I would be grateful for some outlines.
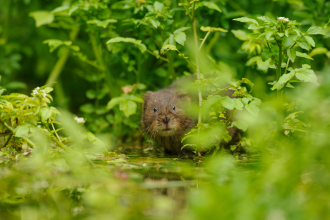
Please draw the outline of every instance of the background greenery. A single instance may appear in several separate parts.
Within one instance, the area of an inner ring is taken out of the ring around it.
[[[62,142],[71,144],[69,150],[64,146],[56,148],[47,133],[43,130],[16,130],[16,136],[8,147],[2,148],[0,153],[0,214],[2,219],[154,219],[327,219],[329,215],[329,147],[327,135],[329,131],[330,42],[329,37],[330,2],[325,0],[277,1],[262,0],[244,1],[196,1],[197,7],[195,16],[198,36],[203,40],[205,33],[199,27],[206,26],[225,28],[229,32],[211,32],[204,45],[202,64],[212,61],[212,68],[209,73],[228,75],[232,82],[246,77],[255,84],[251,94],[263,102],[258,118],[244,112],[236,116],[249,124],[247,137],[253,141],[252,154],[235,157],[221,154],[208,159],[199,156],[196,163],[183,159],[160,158],[148,159],[111,153],[112,147],[133,146],[141,141],[140,122],[142,96],[145,91],[163,89],[176,78],[194,73],[194,67],[175,51],[161,51],[164,45],[173,44],[195,64],[193,49],[193,30],[190,17],[186,13],[183,1],[158,1],[128,0],[122,1],[98,0],[80,1],[9,0],[0,2],[0,61],[1,87],[7,90],[4,94],[20,93],[29,96],[34,88],[49,84],[54,88],[52,104],[38,95],[32,96],[40,103],[24,102],[25,96],[16,102],[17,106],[27,105],[32,112],[38,112],[37,107],[50,105],[60,109],[64,109],[86,119],[85,127],[76,125],[70,114],[63,110],[60,121],[65,129],[60,133],[70,137]],[[309,46],[305,52],[315,60],[298,59],[292,66],[299,69],[302,64],[309,64],[316,74],[319,85],[296,83],[295,89],[285,88],[284,101],[287,133],[281,137],[274,133],[276,115],[273,108],[276,98],[268,83],[276,80],[275,69],[263,70],[253,58],[261,54],[253,43],[244,49],[241,35],[233,35],[238,29],[251,34],[247,24],[232,20],[239,17],[256,18],[260,16],[267,16],[275,20],[280,16],[302,23],[299,27],[304,33],[312,26],[324,27],[325,35],[314,35],[315,49]],[[51,111],[41,111],[41,125],[51,133],[49,127],[57,112],[50,107]],[[20,139],[18,133],[24,134],[36,132],[33,148]],[[133,38],[126,42],[111,42],[118,37]],[[34,123],[27,112],[21,120]],[[102,144],[92,133],[102,139]],[[6,130],[1,124],[2,133]],[[2,107],[1,118],[5,112]]]

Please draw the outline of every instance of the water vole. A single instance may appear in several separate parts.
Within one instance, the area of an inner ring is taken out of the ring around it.
[[[181,153],[181,140],[185,132],[197,123],[187,115],[184,110],[190,102],[190,98],[188,95],[181,93],[177,90],[170,87],[154,92],[147,92],[144,97],[144,101],[142,111],[142,127],[145,133],[150,137],[155,140],[158,146],[163,147],[166,153],[179,154]]]

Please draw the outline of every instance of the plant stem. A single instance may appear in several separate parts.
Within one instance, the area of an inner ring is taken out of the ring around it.
[[[280,132],[282,125],[281,127],[282,121],[281,104],[282,102],[281,91],[279,90],[277,90],[277,124],[278,132]],[[281,76],[281,71],[282,57],[283,59],[282,52],[282,46],[281,42],[278,42],[279,49],[279,53],[277,69],[276,76],[276,80],[279,81],[279,79]]]
[[[200,43],[199,51],[200,51],[204,43],[209,35],[211,31],[208,31],[203,40],[201,44]]]
[[[119,92],[115,86],[115,81],[113,76],[112,76],[110,71],[104,60],[104,58],[102,52],[102,48],[100,48],[100,45],[97,40],[95,31],[91,30],[93,31],[90,31],[89,35],[92,46],[93,51],[96,58],[101,68],[102,68],[105,73],[105,80],[106,82],[112,97],[117,97],[119,94]]]
[[[34,147],[35,145],[32,141],[27,138],[23,136],[21,138],[25,141],[26,141],[29,146]],[[3,122],[1,121],[8,130],[10,130],[14,135],[14,129],[5,122]]]
[[[3,147],[0,147],[1,148],[2,148],[6,147],[9,143],[12,137],[13,137],[13,133],[11,133]]]
[[[145,51],[152,55],[156,57],[158,60],[158,58],[167,62],[169,62],[169,60],[156,54],[148,49]]]
[[[275,64],[276,68],[278,67],[276,61],[275,57],[272,55],[272,58]],[[269,42],[266,40],[267,45],[270,52],[272,53],[272,51],[270,47]]]
[[[72,49],[68,48],[61,54],[61,56],[57,61],[48,78],[46,82],[46,86],[48,84],[54,83],[57,79],[62,71],[65,64],[68,58],[71,51],[70,50]],[[79,31],[79,26],[75,26],[77,27],[73,28],[70,34],[70,40],[73,42],[75,39]]]
[[[193,29],[194,35],[195,47],[196,65],[197,79],[200,79],[200,75],[199,58],[198,39],[196,27],[196,23],[194,15],[195,6],[195,2],[194,1],[192,12],[192,17]],[[203,98],[202,100],[202,94],[200,89],[198,89],[199,104],[199,108],[198,123],[201,123],[202,121],[202,112],[201,110]]]

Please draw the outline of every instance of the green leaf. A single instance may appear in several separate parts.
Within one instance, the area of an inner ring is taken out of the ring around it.
[[[311,82],[315,84],[319,84],[317,82],[317,78],[313,70],[309,69],[302,69],[299,71],[297,71],[296,76],[296,78],[302,81],[307,82]]]
[[[232,122],[231,127],[235,126],[240,129],[244,131],[246,131],[248,127],[248,124],[244,121],[239,120]]]
[[[308,43],[309,44],[313,47],[315,47],[315,43],[312,37],[308,36],[304,36],[304,37]]]
[[[209,98],[205,101],[204,101],[202,105],[205,110],[206,108],[206,110],[210,108],[213,105],[220,102],[222,99],[222,97],[218,95],[214,95],[216,96],[213,96]]]
[[[195,3],[195,9],[196,9],[203,6],[208,8],[211,9],[215,10],[221,13],[222,12],[220,8],[213,2],[209,1],[202,1],[204,2],[199,2]]]
[[[223,32],[227,32],[229,31],[219,27],[211,27],[207,26],[207,27],[202,26],[200,29],[203,31],[208,32],[208,31],[212,32],[217,31]]]
[[[312,60],[315,60],[313,58],[309,56],[305,53],[302,53],[298,51],[296,52],[296,56],[297,56],[305,58]]]
[[[265,36],[266,40],[270,40],[270,38],[273,34],[274,31],[270,30],[272,31],[267,31],[265,32]]]
[[[230,110],[233,110],[235,106],[235,103],[234,102],[230,97],[226,96],[221,99],[221,104],[226,108]]]
[[[176,34],[180,32],[181,32],[185,31],[191,28],[189,27],[182,27],[174,31],[174,34]]]
[[[163,10],[164,6],[165,5],[159,2],[157,0],[154,4],[155,11],[161,12]]]
[[[52,52],[60,46],[63,45],[69,46],[73,43],[70,41],[63,41],[55,39],[49,39],[44,41],[43,40],[43,44],[48,44],[49,48],[50,48],[50,52]]]
[[[252,115],[257,116],[258,116],[260,110],[259,107],[257,107],[254,103],[250,103],[245,105],[246,110],[252,114]]]
[[[22,137],[27,135],[30,130],[30,127],[32,126],[26,125],[21,125],[17,127],[16,127],[14,131],[15,136],[18,137]]]
[[[303,41],[299,41],[297,44],[303,49],[308,50],[310,49],[309,44],[307,42]]]
[[[135,44],[139,48],[142,53],[144,53],[146,51],[146,47],[145,44],[141,43],[142,42],[141,40],[137,40],[133,38],[126,38],[120,37],[116,37],[114,38],[113,38],[108,41],[107,40],[107,44],[120,42],[125,42]]]
[[[287,54],[291,61],[294,62],[296,57],[296,50],[293,48],[287,50]]]
[[[326,32],[325,31],[322,27],[314,26],[310,27],[307,31],[306,34],[311,35],[315,35],[319,34],[321,35],[325,35]]]
[[[250,24],[248,28],[248,29],[257,30],[255,29],[260,29],[262,28],[255,24]]]
[[[313,49],[309,55],[310,57],[321,54],[327,54],[328,50],[326,48],[321,47]]]
[[[44,122],[45,121],[52,116],[52,111],[49,107],[45,107],[40,110],[41,120]]]
[[[282,75],[276,84],[272,89],[276,89],[279,90],[283,89],[284,85],[290,80],[294,77],[296,72],[294,71],[291,72],[287,74]]]
[[[36,22],[36,27],[39,27],[43,25],[52,23],[54,20],[54,14],[48,11],[33,11],[35,12],[30,12],[29,15],[31,17],[33,17]]]
[[[95,19],[93,20],[89,20],[88,19],[87,24],[95,24],[97,26],[105,28],[107,27],[109,23],[115,23],[118,21],[115,19],[99,20]]]
[[[232,99],[235,105],[235,108],[238,110],[243,110],[244,105],[240,99],[233,98],[235,99]]]
[[[232,19],[234,20],[242,22],[246,22],[251,23],[257,25],[259,25],[257,21],[254,19],[253,19],[246,17],[242,17],[240,18]]]
[[[254,85],[250,80],[246,78],[242,78],[241,82],[249,85],[251,88],[250,93],[253,89]]]
[[[237,38],[240,40],[245,41],[249,39],[249,35],[244,31],[240,30],[231,30],[231,31],[235,36]]]
[[[135,102],[131,101],[124,101],[120,103],[119,108],[120,110],[124,112],[125,116],[128,117],[131,115],[135,114],[136,112],[137,104]]]
[[[180,32],[174,35],[174,37],[175,41],[180,44],[184,46],[184,43],[186,39],[186,34],[184,32]]]
[[[267,23],[273,22],[273,20],[266,16],[259,16],[261,17],[256,17],[259,19]]]

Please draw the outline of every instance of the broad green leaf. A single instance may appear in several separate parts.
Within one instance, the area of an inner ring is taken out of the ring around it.
[[[18,137],[22,137],[27,135],[30,130],[30,127],[32,126],[26,125],[21,125],[17,127],[16,127],[14,131],[15,136]]]
[[[266,16],[259,16],[261,17],[256,17],[259,19],[267,23],[273,22],[273,20]]]
[[[296,76],[296,78],[302,81],[307,82],[311,82],[315,84],[319,84],[317,82],[317,78],[313,70],[309,69],[302,69],[299,71],[297,71]]]
[[[235,98],[233,99],[232,99],[235,105],[235,108],[238,110],[243,110],[244,105],[240,99]]]
[[[109,23],[115,23],[118,21],[115,19],[99,20],[95,19],[93,20],[89,20],[88,19],[87,24],[95,24],[97,26],[105,28],[107,27]]]
[[[54,17],[53,13],[52,13],[48,11],[34,11],[29,13],[29,16],[34,18],[36,22],[36,27],[39,27],[43,25],[52,23],[54,21]]]
[[[302,53],[298,51],[296,51],[296,56],[297,56],[305,58],[312,60],[315,60],[313,58],[309,56],[305,53]]]
[[[304,36],[304,37],[308,43],[309,44],[313,47],[315,47],[315,43],[312,37],[308,36]]]
[[[224,97],[222,97],[221,102],[222,105],[226,108],[230,110],[233,110],[235,106],[235,103],[234,102],[230,97],[226,96]]]
[[[277,90],[279,90],[283,89],[284,85],[290,80],[294,77],[295,73],[295,71],[293,71],[287,74],[282,75],[279,79],[275,86]]]
[[[207,26],[207,27],[202,26],[200,29],[203,31],[208,32],[208,31],[212,32],[217,31],[223,32],[227,32],[229,31],[219,27],[211,27]]]
[[[123,101],[122,103],[121,101],[119,107],[121,111],[123,111],[126,117],[130,117],[128,116],[132,115],[136,113],[137,104],[135,102],[131,101]]]
[[[220,103],[222,99],[222,97],[218,95],[214,95],[216,96],[213,96],[204,101],[203,102],[202,107],[203,105],[203,108],[207,110],[208,109],[213,105],[217,103]]]
[[[184,27],[180,28],[174,31],[174,34],[185,31],[188,29],[190,29],[190,27]]]
[[[120,42],[124,42],[131,43],[137,45],[141,52],[143,53],[145,52],[147,48],[146,48],[145,44],[141,43],[142,42],[141,40],[137,40],[133,38],[126,38],[120,37],[117,37],[113,38],[108,41],[107,40],[107,44]]]
[[[235,35],[235,37],[239,39],[240,40],[245,41],[249,39],[249,35],[244,31],[240,30],[234,30],[230,31]]]
[[[51,11],[51,13],[55,14],[56,13],[60,13],[65,11],[69,9],[70,7],[66,5],[64,5],[59,7],[58,7]]]
[[[284,33],[278,32],[277,35],[281,37],[285,36],[284,35]]]
[[[257,25],[259,25],[257,21],[254,19],[253,19],[246,17],[242,17],[240,18],[232,19],[234,20],[242,22],[246,22],[251,23]]]
[[[40,112],[41,116],[41,120],[44,122],[45,121],[52,116],[52,109],[49,108],[49,107],[45,107],[41,109]]]
[[[209,1],[202,1],[204,2],[199,2],[195,3],[195,9],[196,9],[203,6],[208,8],[211,9],[215,10],[221,13],[222,12],[220,8],[213,2]]]
[[[296,50],[293,48],[287,50],[287,54],[291,61],[294,62],[296,57]]]
[[[273,34],[274,31],[270,30],[265,32],[265,36],[266,40],[270,40],[270,38]]]
[[[157,1],[154,3],[155,12],[156,11],[161,12],[163,10],[164,6],[164,4]]]
[[[327,54],[328,50],[326,48],[320,47],[321,48],[317,48],[313,49],[309,55],[310,57],[321,54]]]
[[[164,45],[161,50],[161,54],[162,53],[165,51],[169,50],[173,50],[177,51],[177,50],[176,46],[168,44],[166,45]]]
[[[180,32],[174,35],[174,37],[175,41],[180,44],[184,46],[184,43],[186,39],[186,34],[184,32]]]
[[[246,131],[248,127],[248,125],[245,121],[237,120],[233,122],[232,121],[231,127],[235,126],[240,129],[244,131]]]
[[[250,103],[245,105],[246,110],[252,114],[252,115],[257,116],[258,116],[260,110],[259,107],[257,107],[254,103]]]
[[[310,27],[307,31],[306,34],[311,35],[315,35],[319,34],[321,35],[325,35],[325,30],[321,27],[314,26]]]
[[[303,41],[299,41],[297,44],[303,49],[308,50],[310,49],[309,44],[307,42]]]
[[[255,30],[258,29],[263,28],[255,24],[250,24],[248,28],[249,29]]]

